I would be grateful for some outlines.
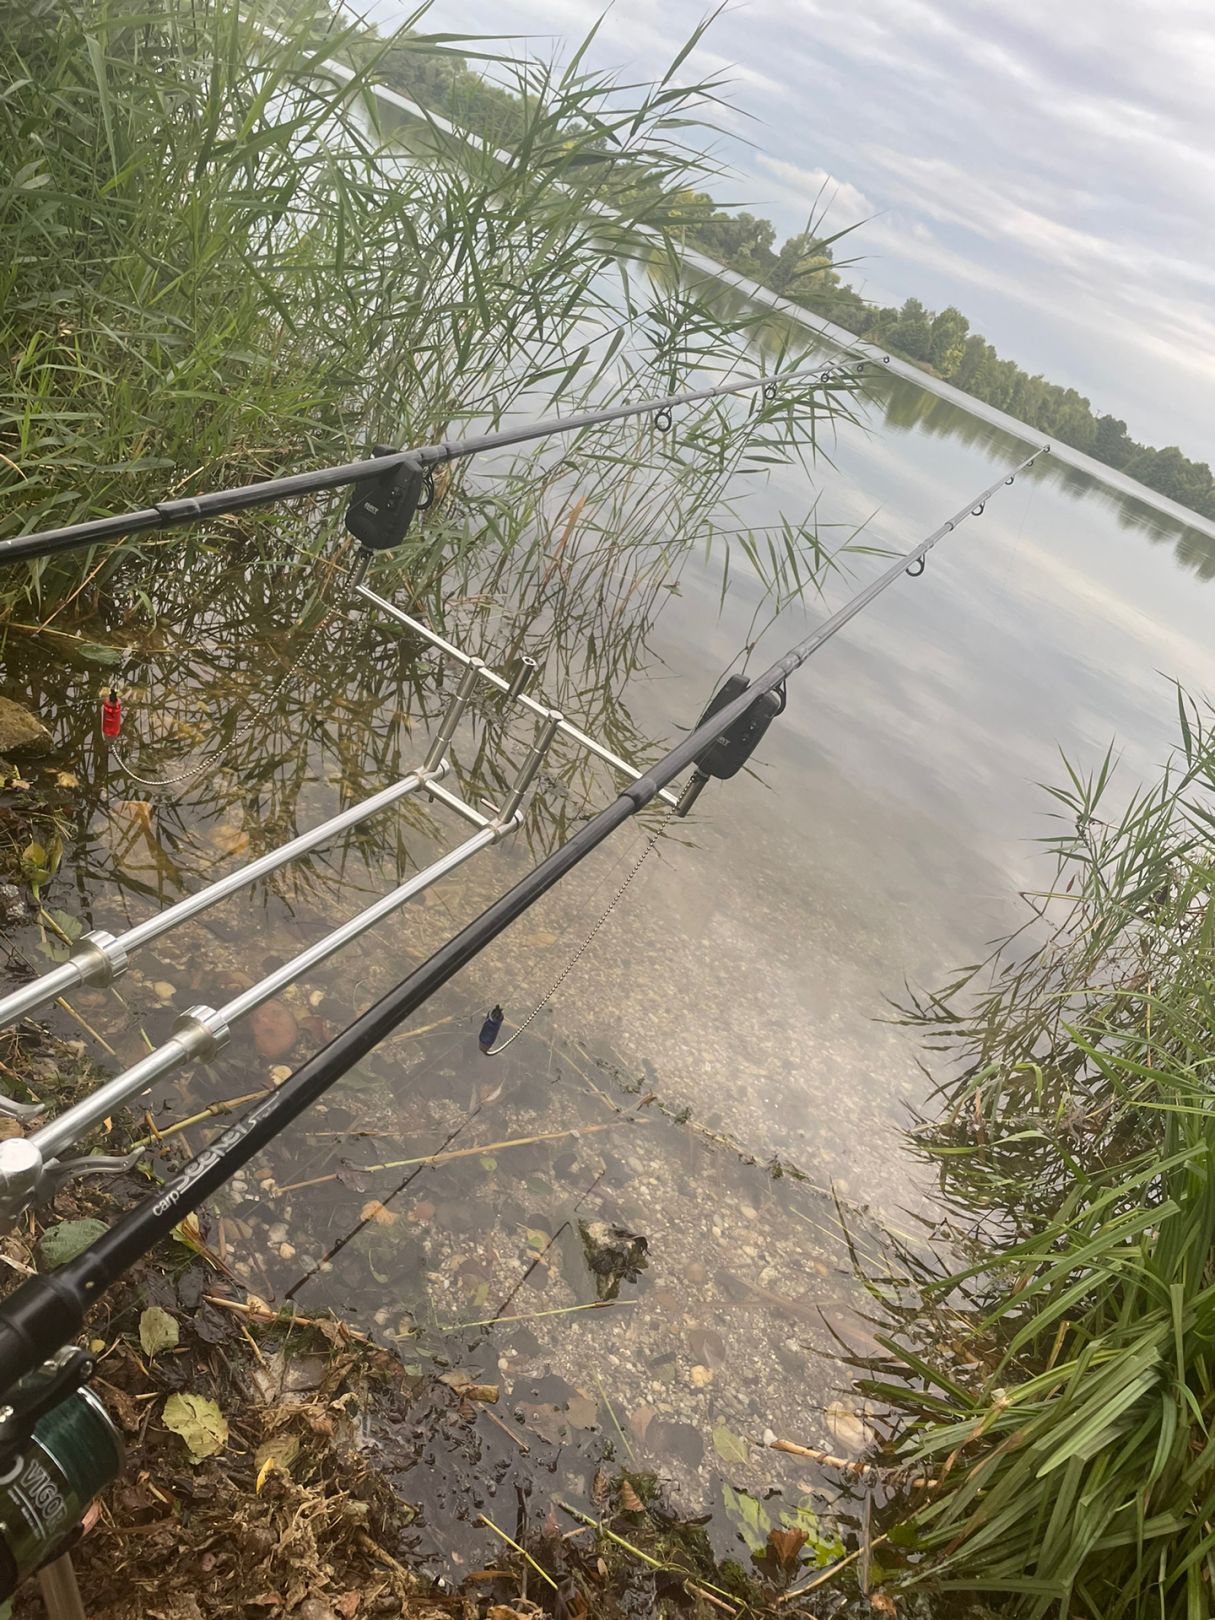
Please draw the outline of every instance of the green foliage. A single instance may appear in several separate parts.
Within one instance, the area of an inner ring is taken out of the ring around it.
[[[56,1223],[41,1234],[35,1247],[40,1270],[50,1271],[74,1258],[107,1231],[105,1223],[92,1217]]]
[[[567,410],[680,385],[690,373],[732,367],[757,321],[722,318],[676,289],[668,294],[635,274],[639,257],[661,269],[669,199],[702,171],[686,140],[712,87],[672,81],[629,91],[578,66],[500,65],[514,76],[509,155],[436,126],[406,126],[372,94],[383,73],[446,85],[449,104],[473,97],[472,75],[442,37],[407,27],[387,42],[320,9],[280,13],[270,0],[157,0],[135,11],[122,0],[65,0],[27,7],[3,0],[0,223],[0,338],[10,362],[0,386],[0,534],[6,536],[358,454],[372,441],[414,442],[498,423],[511,408]],[[818,420],[835,407],[792,394],[778,405],[709,407],[680,429],[678,449],[635,427],[584,437],[541,479],[532,449],[415,529],[413,561],[423,588],[447,566],[548,544],[571,517],[551,504],[584,450],[599,532],[656,487],[671,495],[645,533],[647,570],[669,568],[738,471],[811,449]],[[24,597],[61,599],[88,581],[78,612],[96,607],[114,575],[117,557],[66,553],[4,578],[0,606]],[[337,503],[224,521],[174,540],[178,561],[197,563],[200,546],[315,537]],[[782,565],[801,577],[819,567],[818,540],[799,523]],[[163,542],[129,540],[121,555],[149,561]],[[600,207],[610,181],[615,211]]]
[[[920,1257],[906,1256],[917,1286],[866,1389],[909,1417],[899,1451],[913,1471],[938,1480],[900,1513],[894,1541],[913,1555],[901,1579],[947,1590],[1001,1594],[1007,1613],[1111,1620],[1186,1620],[1208,1613],[1215,1570],[1215,1454],[1209,1424],[1215,1409],[1215,1131],[1210,1108],[1211,1032],[1215,1018],[1215,744],[1211,714],[1179,694],[1180,749],[1155,786],[1131,793],[1121,805],[1110,757],[1088,778],[1069,768],[1067,784],[1051,790],[1059,815],[1056,879],[1038,901],[1032,944],[1023,936],[995,959],[985,989],[977,968],[912,1012],[943,1060],[943,1118],[919,1129],[920,1148],[938,1167],[957,1243],[974,1261],[937,1275]]]

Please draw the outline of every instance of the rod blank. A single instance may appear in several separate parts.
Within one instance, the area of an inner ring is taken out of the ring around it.
[[[379,478],[399,465],[416,471],[490,450],[536,441],[642,415],[765,388],[819,379],[824,369],[837,373],[845,367],[817,367],[718,384],[617,406],[546,419],[495,432],[403,450],[389,454],[184,499],[167,500],[138,511],[30,534],[0,543],[0,566],[150,531],[191,525],[215,516],[297,498]]]

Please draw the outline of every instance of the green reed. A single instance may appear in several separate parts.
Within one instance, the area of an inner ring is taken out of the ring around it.
[[[891,1404],[901,1458],[936,1483],[890,1510],[896,1582],[994,1598],[1001,1612],[1114,1620],[1195,1620],[1210,1613],[1215,1570],[1215,1268],[1215,1130],[1210,1103],[1215,1044],[1215,744],[1211,713],[1178,693],[1180,746],[1156,783],[1123,796],[1111,759],[1051,790],[1060,824],[1048,842],[1059,865],[1024,935],[911,1012],[951,1076],[940,1088],[941,1113],[915,1133],[921,1150],[939,1167],[955,1260],[946,1266],[905,1255],[917,1289],[899,1298],[883,1364],[869,1369],[868,1390]]]
[[[0,386],[0,538],[360,453],[376,439],[406,444],[500,422],[511,411],[564,410],[680,385],[692,374],[725,375],[764,327],[759,315],[727,315],[682,288],[665,199],[709,168],[698,147],[719,86],[675,81],[685,51],[658,84],[625,85],[588,69],[579,51],[568,66],[500,62],[518,94],[525,122],[508,154],[471,135],[408,119],[377,96],[377,64],[388,49],[424,60],[451,50],[449,37],[423,31],[424,7],[389,41],[329,13],[221,0],[158,0],[133,10],[127,0],[2,0],[0,329],[7,363]],[[669,443],[634,425],[559,447],[556,465],[533,453],[496,468],[487,486],[465,471],[446,511],[416,534],[407,572],[424,587],[473,554],[542,556],[570,518],[552,504],[578,456],[579,545],[616,559],[635,544],[642,577],[658,573],[774,463],[812,453],[820,420],[848,409],[838,386],[699,410]],[[129,540],[118,553],[66,554],[0,579],[0,602],[97,608],[117,561],[145,557],[148,542]],[[734,537],[783,591],[796,590],[823,565],[812,521],[793,513],[773,541]],[[200,541],[273,543],[296,519],[272,512],[216,525],[178,540],[185,563]],[[662,488],[662,520],[639,533],[636,507]]]

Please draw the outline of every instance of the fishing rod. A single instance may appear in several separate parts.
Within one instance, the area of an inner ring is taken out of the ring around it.
[[[405,524],[419,506],[422,479],[437,466],[500,448],[529,443],[643,415],[652,415],[661,432],[671,428],[674,408],[761,389],[769,401],[782,386],[812,381],[822,387],[837,377],[859,376],[873,362],[862,359],[851,364],[838,363],[769,374],[533,422],[491,433],[404,449],[377,446],[369,458],[186,498],[167,499],[148,508],[34,533],[0,542],[0,564],[23,562],[144,532],[187,526],[213,517],[376,480],[386,494],[399,474],[410,474],[417,482]],[[369,551],[399,543],[399,536],[389,539],[378,533],[360,539]]]
[[[901,576],[922,574],[928,551],[970,517],[981,515],[988,500],[1051,448],[1045,445],[980,493],[741,690],[723,702],[719,693],[695,727],[640,778],[630,783],[598,814],[298,1069],[293,1075],[76,1257],[48,1275],[28,1278],[0,1304],[0,1396],[14,1409],[13,1391],[44,1375],[80,1331],[88,1309],[107,1288],[333,1085],[624,823],[648,805],[691,765],[699,776],[732,777],[745,762],[782,706],[788,678]],[[91,1357],[79,1350],[70,1376],[77,1390],[91,1372]],[[0,1407],[0,1457],[5,1451],[5,1409]],[[681,802],[686,802],[697,782],[695,775]]]

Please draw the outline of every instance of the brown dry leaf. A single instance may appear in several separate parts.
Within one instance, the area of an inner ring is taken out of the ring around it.
[[[640,1441],[644,1442],[648,1428],[657,1413],[653,1406],[642,1403],[630,1415],[628,1419],[628,1426],[634,1437]]]
[[[454,1392],[462,1399],[479,1401],[489,1404],[496,1402],[499,1398],[500,1392],[500,1386],[496,1384],[479,1384],[471,1383],[453,1384]]]
[[[788,1572],[795,1567],[800,1553],[809,1538],[805,1530],[796,1527],[782,1530],[770,1530],[767,1537],[768,1545],[782,1571]]]
[[[894,1600],[886,1594],[878,1592],[869,1594],[869,1600],[871,1608],[882,1615],[897,1616],[897,1609]]]
[[[360,1606],[362,1594],[357,1591],[351,1591],[339,1597],[334,1598],[331,1605],[343,1620],[353,1620]]]
[[[249,836],[244,830],[233,825],[223,825],[214,830],[210,836],[211,845],[221,854],[232,855],[242,853],[249,845]]]
[[[152,801],[140,800],[122,800],[116,807],[117,813],[150,833],[152,829]]]
[[[80,787],[79,779],[70,771],[60,771],[56,773],[56,784],[59,788],[66,789],[75,789]]]
[[[619,1497],[621,1508],[624,1512],[633,1513],[643,1513],[644,1505],[632,1484],[626,1479],[622,1479],[619,1489]]]
[[[373,1199],[367,1202],[360,1211],[360,1219],[365,1222],[370,1221],[383,1226],[393,1226],[399,1218],[396,1213],[386,1208],[382,1202]]]

